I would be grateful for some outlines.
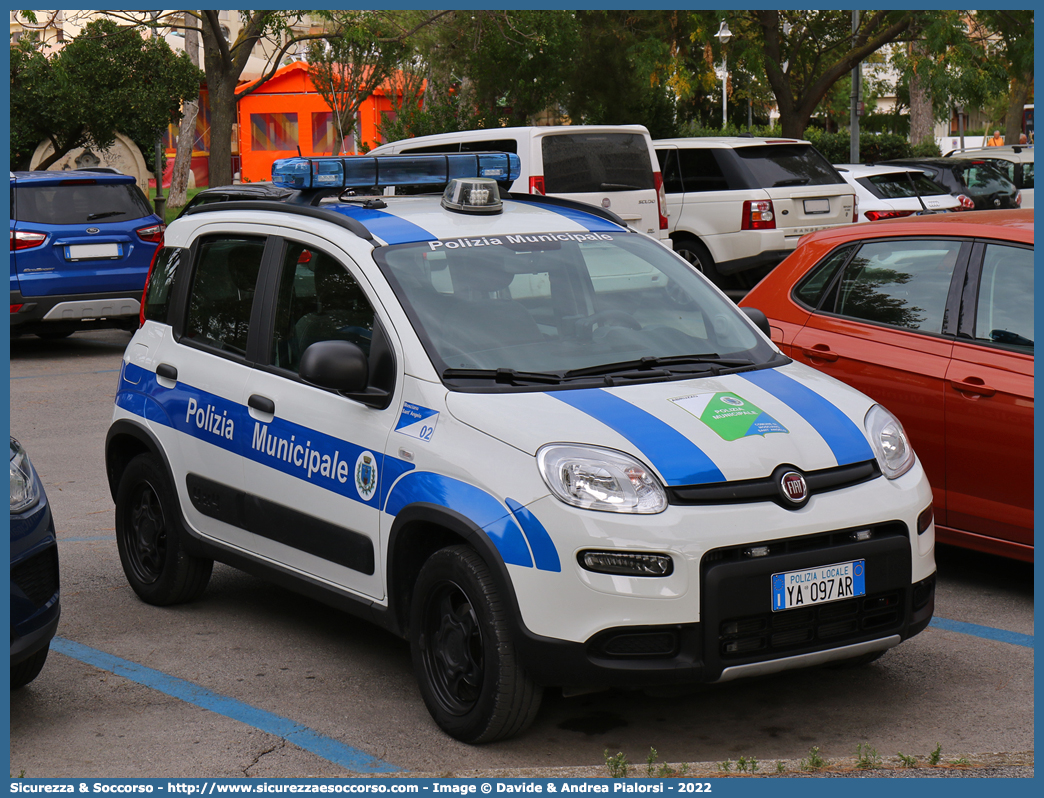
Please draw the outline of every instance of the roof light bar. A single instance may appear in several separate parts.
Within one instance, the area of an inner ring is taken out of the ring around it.
[[[381,188],[400,185],[442,186],[457,178],[490,178],[499,182],[511,182],[518,178],[521,170],[519,157],[514,153],[485,152],[420,155],[356,156],[311,158],[301,157],[275,160],[272,169],[272,180],[274,184],[294,189],[346,188]]]

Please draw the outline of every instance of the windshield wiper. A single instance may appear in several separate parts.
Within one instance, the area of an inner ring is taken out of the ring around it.
[[[641,190],[641,187],[629,184],[611,183],[601,183],[600,186],[603,190],[609,190],[613,189],[622,190]]]
[[[518,371],[508,368],[486,369],[448,368],[441,373],[442,379],[467,379],[490,380],[496,383],[503,384],[517,385],[526,383],[559,384],[563,381],[560,375],[548,372],[536,372]]]
[[[791,179],[788,179],[777,181],[773,184],[773,187],[781,187],[788,186],[805,185],[809,183],[809,178],[795,178]]]
[[[87,218],[88,221],[119,215],[124,215],[127,213],[124,211],[110,211],[106,212],[94,213],[88,215]]]
[[[752,360],[739,358],[722,358],[715,353],[700,354],[660,357],[647,356],[637,360],[619,362],[568,371],[563,376],[567,379],[580,377],[616,374],[628,372],[652,372],[653,376],[657,371],[665,375],[671,374],[672,367],[692,365],[706,366],[708,371],[721,374],[722,368],[740,368],[754,365]]]

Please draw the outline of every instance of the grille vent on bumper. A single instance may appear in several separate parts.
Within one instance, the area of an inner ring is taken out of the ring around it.
[[[669,658],[678,654],[680,638],[679,630],[668,627],[658,627],[653,629],[619,628],[607,630],[593,638],[588,644],[588,651],[590,655],[601,658]]]
[[[59,574],[57,546],[50,546],[11,569],[11,580],[37,608],[45,606],[59,589]]]

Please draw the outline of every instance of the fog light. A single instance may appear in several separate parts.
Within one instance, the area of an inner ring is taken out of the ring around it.
[[[669,576],[673,571],[673,560],[669,555],[661,554],[627,552],[589,551],[578,553],[578,563],[585,569],[594,572],[617,575],[656,577]]]
[[[762,557],[767,556],[770,552],[769,546],[756,546],[744,550],[744,556],[749,557]]]

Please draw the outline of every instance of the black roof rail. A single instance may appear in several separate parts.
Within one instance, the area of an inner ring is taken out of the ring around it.
[[[186,208],[183,215],[191,215],[219,211],[270,211],[290,213],[326,221],[346,229],[364,240],[375,242],[374,236],[364,225],[355,219],[323,208],[277,200],[234,200],[232,201],[217,201]]]

